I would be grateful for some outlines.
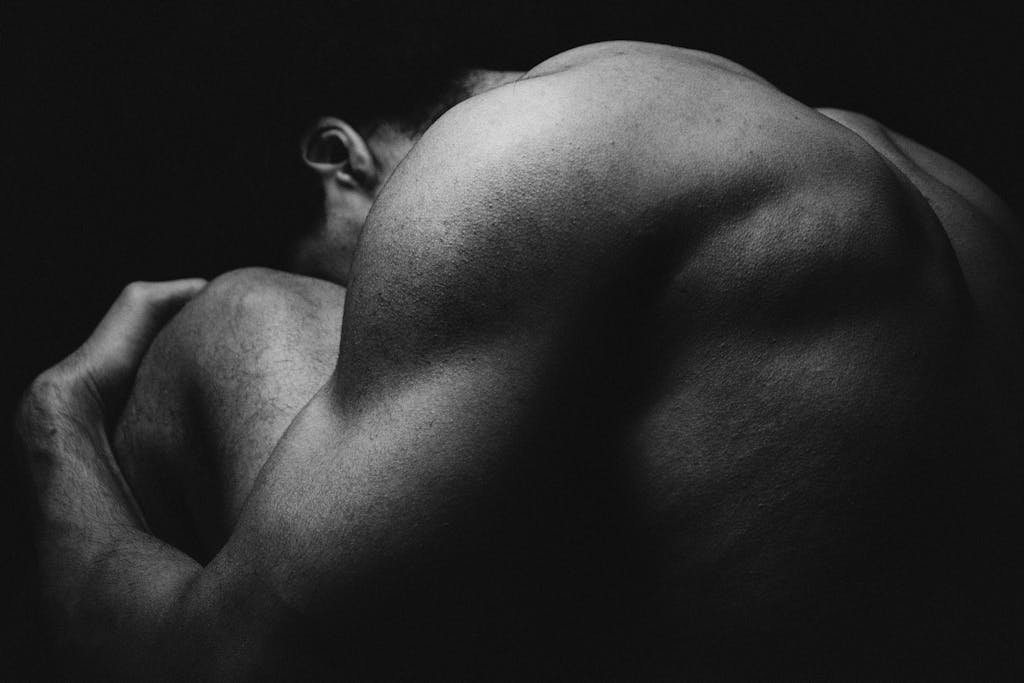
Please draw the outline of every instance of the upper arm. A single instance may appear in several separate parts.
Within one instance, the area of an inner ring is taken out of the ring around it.
[[[629,237],[619,230],[635,204],[625,187],[639,172],[626,166],[629,158],[616,153],[607,111],[581,103],[544,78],[510,85],[459,106],[433,127],[396,172],[370,213],[356,260],[338,370],[340,394],[347,403],[365,395],[377,399],[377,389],[363,386],[368,381],[379,387],[381,369],[389,375],[419,374],[433,361],[459,362],[478,355],[481,349],[502,347],[500,357],[559,338],[580,298],[595,297],[629,250]]]
[[[297,613],[301,622],[343,629],[368,620],[388,622],[388,597],[416,582],[428,597],[449,580],[466,580],[466,554],[497,552],[493,536],[508,532],[508,518],[533,502],[511,498],[541,453],[529,444],[558,443],[567,416],[537,409],[559,392],[567,359],[583,329],[597,332],[590,340],[591,353],[608,342],[593,321],[611,315],[626,295],[610,293],[619,271],[658,242],[635,217],[636,199],[628,169],[614,163],[608,111],[572,101],[541,78],[479,99],[450,113],[434,127],[395,173],[368,218],[348,292],[338,365],[331,381],[298,416],[263,469],[232,538],[207,571],[199,591],[227,604],[260,590],[260,624]],[[369,593],[381,598],[372,605],[363,599]],[[459,579],[445,576],[457,564]]]

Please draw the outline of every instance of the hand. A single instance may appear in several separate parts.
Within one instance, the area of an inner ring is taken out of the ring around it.
[[[134,283],[126,287],[85,343],[64,360],[41,374],[32,384],[20,404],[16,421],[16,452],[31,492],[41,609],[57,627],[58,650],[80,649],[84,658],[92,657],[94,638],[110,624],[126,620],[125,607],[134,599],[148,606],[145,596],[157,595],[168,584],[158,579],[194,563],[150,537],[144,516],[117,464],[107,438],[108,425],[119,415],[144,354],[163,324],[206,285],[204,280],[192,279],[158,283]],[[172,561],[142,571],[133,568],[143,558],[171,557]],[[135,577],[124,582],[125,574]]]
[[[205,286],[206,280],[196,278],[154,283],[136,282],[126,287],[85,343],[65,359],[39,376],[23,401],[19,421],[30,420],[37,410],[67,412],[81,419],[107,421],[117,418],[131,388],[135,373],[149,344],[169,318]]]

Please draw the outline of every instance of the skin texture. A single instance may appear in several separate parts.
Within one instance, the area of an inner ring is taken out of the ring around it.
[[[612,42],[570,51],[447,112],[376,189],[349,273],[336,366],[328,350],[340,315],[340,290],[264,270],[228,274],[198,296],[153,345],[114,443],[150,523],[203,561],[201,565],[136,531],[91,574],[109,597],[88,603],[123,615],[117,630],[89,635],[92,652],[131,671],[134,657],[206,676],[309,672],[546,675],[819,672],[857,676],[1011,668],[1004,592],[1015,570],[1001,553],[1019,519],[1021,297],[1019,229],[992,193],[952,163],[856,114],[810,109],[721,58],[659,46]],[[198,505],[186,489],[160,501],[158,473],[130,460],[157,451],[174,481],[212,481]],[[338,189],[333,207],[353,225],[363,205]],[[164,590],[142,593],[115,588],[156,575],[168,578]],[[158,391],[167,367],[185,369],[182,382]],[[355,192],[340,166],[323,177]],[[175,524],[186,509],[206,535]],[[227,311],[235,316],[227,331],[207,326]],[[169,405],[201,415],[162,418]],[[198,420],[207,430],[191,441],[182,439]]]
[[[298,412],[328,379],[336,361],[345,289],[321,280],[262,269],[249,269],[220,276],[163,329],[150,348],[136,378],[133,392],[114,432],[113,443],[122,470],[142,506],[155,535],[201,559],[208,560],[222,546],[233,527],[264,461]]]

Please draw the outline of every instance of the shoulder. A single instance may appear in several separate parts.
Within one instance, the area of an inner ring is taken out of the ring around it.
[[[497,257],[502,267],[525,275],[532,268],[566,268],[582,250],[600,270],[653,242],[685,240],[703,229],[803,188],[816,192],[829,182],[833,190],[861,187],[872,173],[881,178],[881,163],[868,145],[847,131],[726,59],[665,46],[620,42],[581,47],[541,63],[523,79],[483,93],[452,108],[429,129],[385,185],[368,218],[360,249],[364,265],[372,260],[379,275],[395,265],[406,276],[416,275],[418,264],[458,261],[463,267],[431,270],[431,277],[446,273],[460,277],[474,272],[464,266]]]
[[[670,157],[678,147],[655,138],[673,135],[645,114],[656,96],[654,87],[633,98],[615,97],[601,78],[564,71],[504,85],[457,105],[432,126],[386,182],[367,219],[354,262],[341,355],[355,361],[378,349],[373,364],[406,365],[419,354],[509,337],[553,340],[589,304],[606,298],[625,272],[661,248],[675,249],[682,231],[664,229],[703,181]],[[692,136],[681,142],[696,150],[685,157],[696,168],[703,138]]]
[[[651,44],[616,42],[581,47],[544,61],[520,79],[466,100],[447,112],[429,129],[387,183],[369,219],[386,222],[398,215],[428,219],[428,213],[471,215],[486,210],[489,224],[500,225],[500,216],[513,217],[521,225],[525,219],[551,219],[566,215],[588,220],[592,235],[603,225],[627,218],[635,225],[653,205],[684,204],[710,185],[748,185],[755,175],[741,173],[756,161],[765,165],[780,155],[749,153],[767,145],[784,147],[775,134],[783,123],[792,140],[795,133],[778,110],[797,104],[740,66],[711,55]],[[615,220],[602,221],[611,211]]]
[[[823,171],[837,177],[845,167],[858,175],[877,167],[878,156],[867,144],[813,109],[788,96],[743,66],[717,55],[656,44],[617,41],[584,46],[559,54],[535,66],[521,79],[464,101],[441,117],[417,145],[396,176],[389,199],[415,185],[429,186],[431,177],[455,191],[505,183],[538,180],[530,189],[555,188],[551,180],[568,180],[578,192],[600,186],[607,203],[619,205],[628,197],[631,208],[648,199],[662,205],[668,200],[693,200],[710,191],[726,196],[733,190],[748,194],[763,187],[820,179]]]
[[[761,81],[708,57],[661,46],[607,44],[560,55],[523,80],[502,86],[457,105],[430,128],[389,180],[369,215],[354,268],[352,308],[390,312],[413,306],[437,338],[455,338],[438,321],[509,326],[517,316],[567,309],[609,295],[612,283],[633,282],[636,272],[668,277],[696,244],[729,244],[706,237],[742,223],[753,241],[768,234],[752,227],[760,219],[794,245],[786,254],[809,264],[835,260],[835,227],[848,228],[847,243],[864,242],[861,226],[877,222],[880,200],[896,206],[904,192],[875,151],[859,137]],[[779,250],[747,249],[759,257],[779,254]],[[863,255],[849,249],[842,258],[859,258]],[[810,234],[820,248],[808,248]],[[831,231],[812,230],[819,222]]]
[[[635,66],[646,64],[649,68],[658,63],[672,68],[687,67],[692,69],[721,70],[768,85],[767,81],[749,69],[722,56],[702,51],[668,45],[637,41],[617,40],[588,44],[559,53],[535,66],[526,74],[526,78],[542,76],[590,65],[602,65]]]
[[[225,272],[215,278],[195,297],[187,303],[156,339],[154,346],[162,352],[184,355],[179,361],[202,367],[225,356],[236,357],[242,347],[251,351],[271,345],[271,340],[296,327],[306,328],[333,329],[340,325],[340,308],[345,296],[344,288],[325,281],[266,268],[248,267]]]
[[[625,256],[628,239],[655,235],[681,239],[726,220],[731,215],[797,192],[848,195],[878,192],[886,174],[884,162],[863,140],[731,62],[711,55],[664,46],[632,43],[605,43],[571,50],[539,65],[524,78],[469,99],[446,113],[423,137],[387,184],[370,216],[368,232],[386,233],[392,241],[401,234],[414,242],[436,239],[440,225],[446,229],[447,245],[471,246],[484,237],[487,247],[524,245],[537,238],[552,249],[529,252],[539,259],[565,241],[590,250],[608,247]]]

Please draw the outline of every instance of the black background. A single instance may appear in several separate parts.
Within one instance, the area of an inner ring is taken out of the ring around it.
[[[441,54],[486,67],[524,69],[562,49],[597,40],[622,38],[663,42],[715,52],[748,66],[806,104],[859,110],[953,158],[990,184],[1021,216],[1024,203],[1019,99],[1024,77],[1024,24],[1021,11],[980,3],[673,3],[630,1],[579,3],[354,2],[192,5],[141,3],[48,6],[7,1],[2,9],[3,121],[4,336],[7,342],[2,409],[10,416],[19,393],[34,375],[78,345],[127,281],[213,275],[243,265],[275,265],[288,234],[308,220],[315,197],[298,161],[297,135],[313,113],[344,114],[345,98],[371,98],[382,88],[401,88],[401,82],[373,85],[374,65]],[[0,672],[44,673],[32,603],[23,495],[9,454],[0,468],[4,536],[0,549],[8,587],[0,601],[4,630],[0,637]],[[341,108],[316,112],[324,97]]]

